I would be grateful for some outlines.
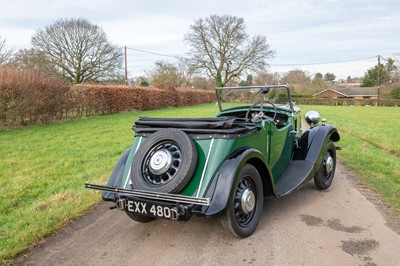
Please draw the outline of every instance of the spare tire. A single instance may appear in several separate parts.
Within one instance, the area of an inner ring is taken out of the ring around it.
[[[133,159],[131,167],[131,178],[132,184],[135,189],[144,190],[155,192],[172,193],[179,193],[187,184],[191,178],[195,170],[197,162],[197,151],[194,143],[187,134],[180,130],[176,129],[162,129],[150,135],[145,143],[140,146]]]

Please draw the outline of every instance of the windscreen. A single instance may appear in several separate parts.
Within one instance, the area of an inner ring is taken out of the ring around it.
[[[221,111],[234,107],[241,106],[249,106],[261,101],[270,101],[277,105],[285,105],[289,103],[288,93],[285,87],[272,88],[260,87],[262,88],[254,87],[247,87],[243,88],[239,87],[229,87],[227,88],[217,88],[218,100]]]

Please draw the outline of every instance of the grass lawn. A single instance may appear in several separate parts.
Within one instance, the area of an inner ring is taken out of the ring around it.
[[[140,116],[163,117],[214,117],[218,110],[214,103],[191,107],[171,108],[151,111],[120,114],[63,122],[8,131],[0,131],[0,264],[26,249],[29,245],[61,227],[68,221],[77,217],[101,200],[101,194],[83,188],[85,182],[105,184],[121,154],[131,145],[133,138],[132,124]],[[303,116],[307,110],[315,109],[331,123],[337,126],[342,138],[339,145],[344,146],[343,150],[338,152],[340,159],[352,170],[361,176],[366,182],[380,193],[383,199],[390,204],[400,213],[400,145],[398,141],[400,137],[400,108],[303,106]]]
[[[31,127],[9,131],[0,131],[0,263],[6,259],[10,259],[19,252],[27,248],[29,244],[47,235],[84,212],[101,199],[100,193],[94,193],[84,188],[84,182],[92,182],[104,185],[108,179],[120,156],[133,142],[133,132],[131,128],[134,122],[140,116],[165,117],[213,117],[219,109],[213,104],[206,104],[193,107],[171,108],[151,111],[120,114],[84,119]]]
[[[308,110],[315,110],[320,112],[321,116],[326,118],[328,123],[335,125],[338,129],[341,136],[341,140],[338,145],[343,146],[342,150],[337,152],[338,156],[345,165],[351,170],[360,176],[370,187],[376,190],[384,201],[390,205],[400,214],[400,108],[395,107],[353,106],[302,106],[303,115]]]

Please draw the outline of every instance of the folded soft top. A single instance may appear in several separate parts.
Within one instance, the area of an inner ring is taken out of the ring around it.
[[[251,122],[246,122],[242,119],[238,119],[234,117],[205,118],[160,118],[140,117],[135,123],[133,127],[134,131],[139,134],[142,133],[151,133],[164,128],[176,128],[190,134],[233,134],[248,133],[257,130],[259,127],[255,124]]]

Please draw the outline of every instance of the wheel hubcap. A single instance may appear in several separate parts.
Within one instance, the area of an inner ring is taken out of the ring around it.
[[[244,177],[238,184],[235,194],[234,205],[235,218],[237,222],[240,226],[245,227],[251,222],[254,216],[255,211],[257,207],[255,186],[249,177]]]
[[[176,144],[167,140],[166,142],[162,142],[153,147],[145,157],[143,161],[142,168],[142,173],[143,177],[149,184],[157,186],[161,186],[166,183],[173,179],[179,170],[181,166],[182,158],[182,152]]]
[[[247,189],[243,192],[241,199],[241,206],[244,213],[244,214],[248,214],[254,209],[255,203],[255,196],[253,192],[251,190]]]
[[[168,170],[171,166],[172,162],[172,157],[171,153],[167,150],[163,149],[158,151],[152,156],[150,160],[149,167],[150,172],[156,175],[160,175],[168,171]]]
[[[334,166],[334,162],[333,158],[329,155],[328,156],[325,160],[325,170],[327,174],[328,172],[328,174],[333,171]]]

